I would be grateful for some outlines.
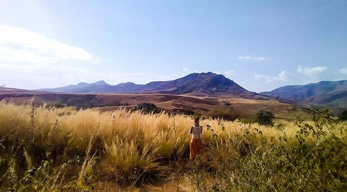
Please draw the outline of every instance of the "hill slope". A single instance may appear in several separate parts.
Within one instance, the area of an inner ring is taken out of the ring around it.
[[[126,108],[129,109],[141,103],[152,103],[169,112],[193,112],[207,116],[223,115],[228,114],[230,118],[248,118],[252,117],[260,110],[265,110],[273,112],[278,119],[293,119],[297,116],[305,117],[305,119],[310,118],[311,112],[310,110],[290,103],[284,103],[274,99],[263,100],[255,99],[232,98],[201,97],[186,95],[160,94],[83,94],[61,93],[54,93],[5,88],[0,88],[0,101],[21,104],[28,103],[38,106],[42,105],[59,107],[70,106],[78,108],[96,108],[103,111],[107,111]]]
[[[167,81],[157,81],[148,83],[144,85],[140,85],[128,82],[129,83],[123,83],[116,85],[110,85],[102,81],[97,82],[89,84],[85,83],[80,83],[76,85],[72,85],[64,87],[49,89],[42,89],[45,91],[69,93],[135,93],[158,94],[170,94],[179,95],[183,94],[197,96],[222,97],[222,96],[246,98],[252,98],[267,99],[267,97],[256,93],[251,92],[245,89],[233,81],[223,76],[213,73],[210,72],[206,73],[193,73],[184,77],[175,80]]]
[[[289,100],[304,104],[310,104],[323,106],[328,107],[332,107],[347,108],[347,80],[340,81],[324,81],[316,83],[313,83],[305,85],[297,85],[281,87],[272,91],[268,92],[263,92],[262,94],[283,99]]]

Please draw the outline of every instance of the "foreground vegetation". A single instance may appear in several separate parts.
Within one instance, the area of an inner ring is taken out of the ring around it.
[[[328,111],[319,112],[314,116],[313,121],[307,122],[299,119],[294,122],[277,121],[272,127],[213,119],[207,119],[200,121],[204,128],[203,140],[204,144],[204,153],[193,161],[188,161],[189,153],[188,145],[190,138],[189,129],[193,122],[191,117],[183,115],[151,114],[144,115],[140,112],[130,112],[123,110],[108,112],[100,112],[96,109],[76,110],[72,108],[57,108],[44,106],[35,108],[28,105],[17,105],[0,102],[0,191],[23,191],[93,191],[99,182],[114,182],[126,190],[130,186],[139,186],[150,183],[155,184],[166,181],[170,178],[178,183],[176,187],[190,191],[341,191],[347,188],[346,180],[347,144],[346,123],[335,120]]]

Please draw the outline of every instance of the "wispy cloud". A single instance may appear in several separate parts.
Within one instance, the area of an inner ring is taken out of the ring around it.
[[[260,75],[259,74],[255,75],[255,79],[258,80],[262,80],[269,83],[272,82],[276,82],[287,81],[288,79],[288,75],[286,71],[283,71],[276,76]]]
[[[304,68],[300,66],[298,66],[297,71],[298,72],[305,75],[310,76],[310,77],[318,75],[323,72],[326,71],[327,68],[326,67],[322,67],[320,66],[309,68],[311,67],[304,67]]]
[[[26,29],[14,27],[6,25],[0,25],[0,82],[5,82],[8,86],[12,86],[20,88],[37,88],[57,86],[67,85],[77,81],[94,80],[101,80],[99,79],[112,80],[113,75],[118,75],[118,77],[126,77],[122,74],[115,74],[103,72],[97,72],[90,67],[90,64],[98,62],[92,54],[81,48],[59,42],[49,38],[42,34],[30,31]],[[79,65],[73,65],[80,62],[84,62],[83,68]]]
[[[39,33],[34,32],[21,28],[14,27],[6,25],[0,25],[0,61],[5,62],[16,62],[37,63],[55,63],[61,61],[68,61],[72,60],[85,61],[91,61],[96,62],[91,54],[83,49],[70,45],[59,42],[48,38],[44,35]]]
[[[82,82],[92,83],[100,80],[104,80],[111,84],[115,84],[127,82],[142,83],[147,83],[151,81],[159,81],[176,79],[178,75],[172,74],[167,76],[150,72],[141,72],[139,73],[135,72],[129,73],[102,71],[95,71],[87,66],[83,68],[79,68],[79,66],[48,65],[44,64],[27,65],[15,64],[14,63],[8,64],[0,63],[0,79],[1,85],[5,84],[9,87],[32,89],[56,87],[65,86]]]
[[[343,74],[347,74],[347,68],[343,68],[338,71]]]
[[[238,59],[241,60],[249,60],[260,61],[265,60],[265,57],[262,56],[258,57],[253,57],[245,55],[246,56],[239,56]]]

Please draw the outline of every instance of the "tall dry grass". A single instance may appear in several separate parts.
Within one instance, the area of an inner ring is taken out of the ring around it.
[[[180,158],[186,158],[190,136],[189,131],[193,123],[192,117],[181,115],[171,116],[165,113],[144,115],[140,112],[129,112],[125,110],[120,110],[109,112],[101,112],[96,109],[75,110],[72,108],[48,108],[45,106],[34,108],[29,105],[17,105],[9,103],[0,102],[0,137],[4,138],[6,137],[12,140],[16,138],[21,139],[30,139],[35,140],[35,147],[39,150],[43,151],[47,146],[56,146],[61,148],[63,156],[61,160],[68,160],[70,155],[80,155],[84,154],[90,141],[91,137],[95,137],[93,144],[103,150],[107,157],[112,157],[116,154],[125,157],[118,160],[110,160],[112,166],[132,167],[130,165],[145,161],[146,166],[157,159],[168,160],[174,160]],[[215,129],[215,133],[222,135],[227,134],[233,135],[241,131],[246,125],[239,122],[222,122],[216,119],[205,119],[200,122],[205,127],[208,125]],[[257,126],[264,134],[269,136],[279,134],[279,132],[262,126]],[[208,143],[212,136],[209,134],[203,134],[202,138],[204,142]],[[221,122],[227,129],[223,131],[220,126]],[[292,132],[289,128],[287,132]]]
[[[71,169],[66,173],[65,177],[79,173],[81,179],[88,163],[90,169],[95,169],[98,175],[103,178],[114,179],[119,181],[134,182],[140,177],[146,175],[150,177],[168,167],[172,161],[176,162],[188,159],[189,155],[189,142],[190,138],[189,131],[194,121],[190,116],[180,115],[173,116],[163,113],[146,115],[139,112],[129,112],[125,110],[120,110],[108,112],[101,112],[97,109],[88,109],[76,110],[72,108],[58,108],[43,106],[35,108],[29,105],[17,105],[10,103],[0,102],[0,140],[5,149],[1,153],[12,155],[11,159],[16,159],[19,167],[18,175],[25,175],[19,170],[26,170],[31,167],[20,162],[23,158],[25,150],[25,157],[30,160],[30,166],[38,166],[47,156],[47,152],[53,160],[52,166],[60,166],[69,161],[81,166],[77,170]],[[252,137],[252,144],[260,146],[256,150],[266,150],[267,145],[262,145],[264,138],[268,142],[274,142],[284,133],[289,137],[294,137],[298,129],[294,126],[292,122],[280,121],[276,123],[278,129],[261,126],[257,124],[245,124],[238,121],[224,121],[216,119],[203,119],[200,124],[205,128],[201,139],[207,149],[210,144],[223,145],[230,140],[240,139],[239,134],[248,131],[259,133],[265,137]],[[220,150],[220,157],[240,153],[240,151],[232,151],[227,154]],[[248,140],[241,140],[239,145],[248,144]],[[214,144],[214,134],[218,135],[218,142]],[[10,160],[2,160],[8,163]]]
[[[36,140],[38,147],[44,147],[51,144],[64,146],[67,152],[85,152],[91,137],[94,136],[97,140],[101,140],[102,147],[108,146],[106,151],[116,150],[115,146],[134,146],[132,147],[122,147],[133,150],[142,155],[143,150],[148,155],[153,155],[157,158],[171,159],[174,158],[182,158],[184,154],[187,150],[190,137],[189,132],[193,122],[192,117],[181,115],[177,115],[171,116],[165,113],[144,115],[140,112],[129,112],[125,110],[120,110],[109,112],[101,112],[96,109],[75,110],[72,108],[48,108],[44,106],[33,108],[29,106],[0,102],[0,133],[1,137],[15,137],[22,138],[31,137]],[[200,124],[206,129],[206,124],[213,128],[216,134],[223,135],[234,135],[250,125],[237,122],[225,121],[221,121],[217,119],[203,119]],[[255,124],[251,125],[257,128],[269,137],[279,135],[280,131]],[[296,131],[289,122],[282,122],[288,135],[292,135]],[[209,134],[202,134],[203,141],[209,142],[212,136]],[[222,131],[221,123],[226,129]]]

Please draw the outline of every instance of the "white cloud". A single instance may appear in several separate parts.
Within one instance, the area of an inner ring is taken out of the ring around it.
[[[347,68],[343,68],[338,71],[343,74],[347,74]]]
[[[127,82],[142,83],[147,83],[151,81],[159,81],[176,79],[177,75],[174,74],[165,76],[149,72],[131,73],[100,71],[95,71],[87,66],[83,68],[73,67],[61,65],[55,65],[35,64],[31,65],[11,64],[0,64],[0,86],[5,85],[8,87],[29,89],[48,88],[65,86],[82,82],[92,83],[100,80],[104,80],[108,83],[115,85],[115,84]]]
[[[315,67],[309,68],[311,67],[306,67],[302,68],[301,66],[298,66],[297,72],[298,72],[305,75],[310,76],[310,77],[318,75],[323,72],[328,68],[325,67],[320,67],[322,66]]]
[[[266,82],[274,82],[287,81],[288,79],[288,75],[286,71],[283,71],[276,76],[258,75],[260,74],[255,75],[255,79],[258,80],[262,80]]]
[[[87,61],[94,61],[93,55],[80,48],[69,45],[50,39],[46,37],[42,34],[30,31],[22,28],[18,28],[6,25],[0,25],[0,61],[5,62],[16,62],[39,63],[55,63],[59,61],[68,61],[72,60]]]
[[[100,63],[93,55],[83,49],[59,42],[48,38],[42,34],[29,31],[25,29],[12,27],[5,25],[0,25],[0,85],[4,84],[9,87],[29,89],[56,87],[64,86],[74,84],[81,82],[95,82],[99,80],[104,80],[111,84],[116,84],[125,82],[146,83],[150,81],[175,79],[176,75],[171,75],[165,76],[157,74],[145,72],[135,73],[118,72],[113,72],[108,69],[102,68],[102,62],[97,70],[94,64]],[[84,62],[84,65],[73,65],[80,62]]]
[[[262,57],[258,57],[244,56],[239,56],[238,59],[241,60],[249,60],[260,61],[265,60],[265,57],[261,56]]]

